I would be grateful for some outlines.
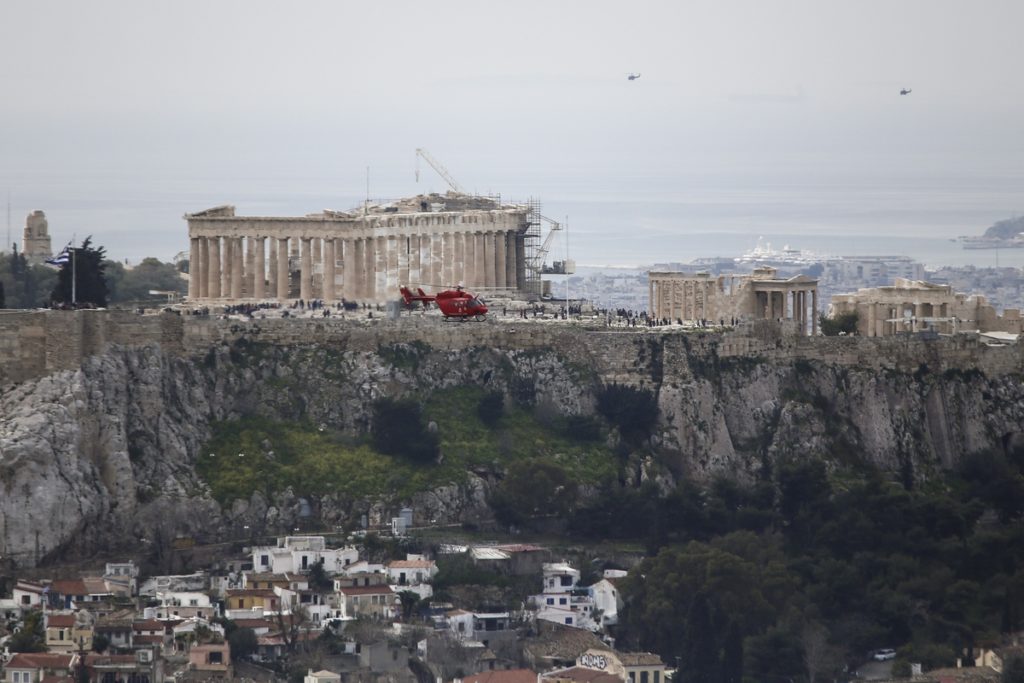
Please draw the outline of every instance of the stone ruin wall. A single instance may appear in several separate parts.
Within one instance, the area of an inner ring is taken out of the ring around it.
[[[121,310],[81,311],[0,311],[0,387],[79,367],[83,359],[113,345],[137,346],[159,344],[169,353],[199,356],[214,346],[242,339],[278,345],[318,345],[345,350],[372,351],[395,344],[421,343],[431,347],[456,350],[483,347],[516,350],[552,350],[581,367],[591,368],[602,380],[637,385],[658,385],[664,380],[689,381],[697,364],[705,368],[708,361],[746,358],[783,364],[799,360],[817,361],[837,365],[914,373],[925,363],[931,371],[978,370],[990,376],[1024,373],[1024,345],[989,347],[972,335],[927,339],[915,336],[875,338],[853,337],[805,337],[781,334],[778,324],[765,321],[730,333],[701,333],[655,328],[603,328],[554,323],[453,323],[434,318],[404,317],[398,320],[359,321],[336,319],[263,319],[247,321],[185,316],[170,313],[143,315]]]

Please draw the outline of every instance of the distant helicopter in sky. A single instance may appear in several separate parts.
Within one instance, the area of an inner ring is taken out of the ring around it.
[[[629,81],[633,81],[640,78],[641,74],[639,73],[632,73],[632,72],[627,75],[627,77]]]
[[[902,96],[910,94],[912,91],[912,89],[906,88],[900,90],[900,95]]]

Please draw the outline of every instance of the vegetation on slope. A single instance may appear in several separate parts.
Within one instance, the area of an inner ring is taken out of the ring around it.
[[[616,525],[587,518],[595,509],[577,511],[576,532],[598,537],[644,537],[652,556],[634,570],[622,590],[628,604],[619,640],[660,653],[668,663],[698,648],[715,654],[691,680],[718,680],[739,650],[747,680],[829,680],[845,666],[858,664],[869,649],[898,647],[898,663],[921,662],[926,669],[953,665],[957,657],[971,658],[978,647],[998,644],[1000,636],[1020,629],[1024,615],[1024,530],[1021,524],[1024,458],[997,453],[968,457],[960,468],[923,489],[908,488],[870,467],[831,476],[820,461],[780,462],[766,479],[746,488],[722,479],[705,492],[690,485],[664,498],[649,490],[645,499],[625,492],[603,501]],[[616,511],[629,509],[623,498],[641,509],[624,518],[615,518]]]
[[[239,498],[248,499],[255,490],[271,496],[290,487],[295,495],[317,497],[336,494],[351,498],[386,495],[400,499],[441,485],[466,481],[467,471],[482,466],[506,467],[518,461],[541,457],[556,464],[575,482],[596,484],[615,476],[617,462],[606,446],[599,442],[573,436],[572,422],[517,405],[506,405],[492,428],[480,419],[494,420],[494,399],[475,387],[461,387],[434,392],[429,400],[414,406],[422,409],[422,418],[412,410],[406,423],[399,419],[406,404],[379,406],[378,415],[386,415],[393,431],[404,425],[415,435],[424,423],[436,423],[440,457],[425,462],[420,451],[408,458],[400,450],[411,441],[404,435],[392,434],[398,438],[353,438],[334,432],[325,426],[251,418],[215,424],[211,441],[200,454],[196,470],[209,485],[215,499],[224,504]]]

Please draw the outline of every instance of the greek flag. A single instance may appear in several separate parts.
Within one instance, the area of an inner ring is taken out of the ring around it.
[[[52,258],[45,261],[46,263],[57,266],[61,266],[70,262],[71,258],[71,243],[69,242],[60,253]]]

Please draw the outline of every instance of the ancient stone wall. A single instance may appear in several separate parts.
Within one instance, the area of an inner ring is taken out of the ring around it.
[[[344,350],[375,351],[385,345],[412,343],[455,350],[482,347],[523,350],[550,350],[592,371],[604,381],[659,385],[667,377],[685,382],[691,375],[691,365],[741,358],[783,363],[802,359],[863,368],[916,371],[923,365],[932,371],[979,370],[991,376],[1024,372],[1024,345],[990,347],[971,334],[937,337],[918,335],[878,338],[848,337],[801,337],[781,334],[774,323],[750,325],[729,333],[704,333],[656,328],[615,328],[546,322],[450,323],[434,317],[404,317],[398,320],[288,319],[226,320],[173,314],[141,315],[127,311],[0,311],[0,385],[7,385],[78,367],[82,361],[113,344],[134,347],[157,343],[172,354],[200,355],[215,346],[243,339],[277,345],[315,345]]]

